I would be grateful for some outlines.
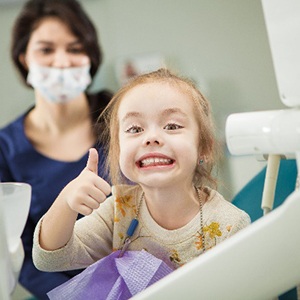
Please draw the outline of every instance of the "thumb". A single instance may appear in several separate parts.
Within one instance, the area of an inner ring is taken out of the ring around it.
[[[95,148],[91,148],[90,150],[89,148],[89,155],[87,163],[86,168],[96,174],[98,174],[98,153],[96,149]]]

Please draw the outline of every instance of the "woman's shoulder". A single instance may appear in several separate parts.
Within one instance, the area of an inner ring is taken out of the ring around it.
[[[11,154],[15,152],[17,148],[18,149],[23,149],[24,145],[28,144],[28,141],[25,135],[24,128],[24,119],[26,115],[26,112],[11,122],[0,129],[0,140],[1,150],[3,153],[6,152]]]
[[[0,135],[1,137],[5,137],[6,136],[11,138],[12,136],[20,132],[21,130],[23,133],[24,127],[24,120],[26,113],[23,113],[23,114],[19,116],[15,119],[9,123],[3,126],[0,130]]]
[[[0,128],[0,135],[2,138],[5,137],[14,138],[22,136],[24,136],[24,124],[25,118],[28,114],[34,107],[35,106],[31,106],[24,112],[19,115],[13,120]]]

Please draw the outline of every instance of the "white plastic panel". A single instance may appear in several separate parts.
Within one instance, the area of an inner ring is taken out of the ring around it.
[[[300,243],[300,236],[298,232],[300,225],[300,192],[295,192],[278,208],[212,249],[164,278],[133,298],[135,300],[148,299],[146,300],[170,299],[174,300],[185,299],[192,299],[252,300],[273,299],[284,292],[296,286],[300,281],[300,251],[298,251]]]
[[[300,23],[300,0],[262,0],[266,26],[267,28],[269,40],[278,87],[281,100],[285,105],[293,107],[296,106],[300,106]]]

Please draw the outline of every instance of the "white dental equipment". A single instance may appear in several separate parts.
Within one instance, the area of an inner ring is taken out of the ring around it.
[[[0,300],[9,300],[12,293],[13,292],[18,281],[19,273],[21,269],[24,257],[24,251],[22,242],[20,237],[22,233],[28,216],[31,197],[31,187],[29,184],[21,183],[0,183],[0,264]]]

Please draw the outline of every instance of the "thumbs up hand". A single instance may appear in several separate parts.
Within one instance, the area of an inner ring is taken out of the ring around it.
[[[91,148],[89,151],[89,155],[87,163],[86,168],[87,169],[92,172],[96,174],[98,174],[98,154],[96,149],[95,148]]]
[[[105,180],[98,176],[98,154],[96,149],[92,148],[89,151],[89,155],[86,167],[82,171],[79,176],[69,183],[63,190],[59,197],[64,199],[72,210],[83,215],[88,215],[92,213],[95,208],[96,210],[111,192],[111,187]]]

